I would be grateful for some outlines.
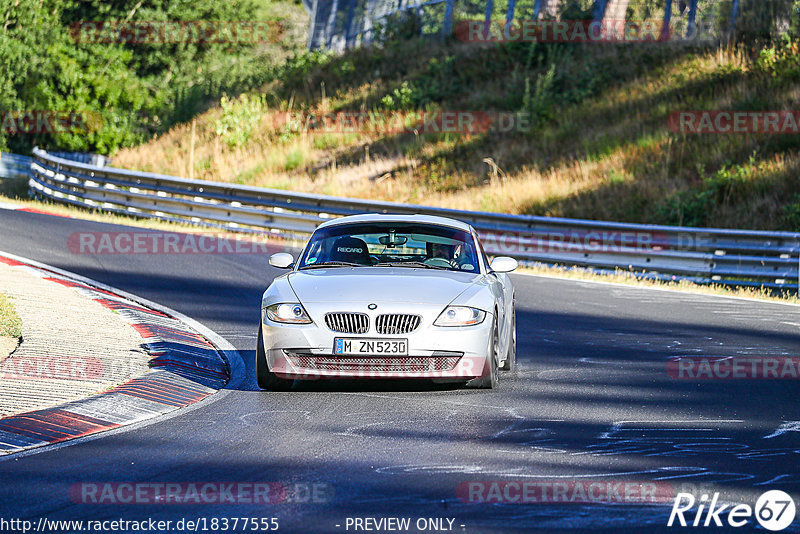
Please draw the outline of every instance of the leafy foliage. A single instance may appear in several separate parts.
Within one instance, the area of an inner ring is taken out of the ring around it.
[[[22,335],[22,323],[14,308],[13,304],[10,298],[0,293],[0,337],[10,337],[17,338]]]
[[[264,97],[252,97],[244,93],[239,99],[233,100],[224,95],[221,99],[220,104],[222,115],[215,123],[215,132],[231,149],[244,145],[251,139],[254,129],[258,126],[265,108]]]
[[[212,21],[268,21],[274,17],[263,3],[255,0],[236,0],[225,2],[214,0],[0,0],[0,14],[4,27],[0,37],[0,111],[15,114],[33,111],[73,112],[101,118],[92,128],[23,135],[8,128],[0,130],[0,149],[27,152],[35,145],[58,149],[109,153],[123,146],[130,146],[185,120],[212,104],[225,92],[240,92],[264,83],[274,62],[275,48],[292,48],[291,42],[272,43],[272,51],[256,37],[215,40],[153,38],[150,42],[116,38],[108,28],[121,22]],[[105,29],[106,33],[85,31],[93,25]]]

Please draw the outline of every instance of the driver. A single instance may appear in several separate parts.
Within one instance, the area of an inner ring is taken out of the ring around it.
[[[428,256],[428,260],[435,260],[437,259],[445,261],[454,267],[458,267],[458,259],[461,254],[461,245],[451,245],[436,243],[430,243],[430,252]]]
[[[434,259],[438,258],[450,262],[452,262],[454,258],[454,247],[450,245],[436,243],[432,243],[431,248],[430,259]]]

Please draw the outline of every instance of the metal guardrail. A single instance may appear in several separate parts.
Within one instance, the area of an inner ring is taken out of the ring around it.
[[[454,25],[466,20],[483,21],[486,30],[492,22],[505,21],[505,28],[514,22],[559,18],[564,9],[576,7],[577,3],[564,0],[509,0],[505,2],[486,0],[459,2],[452,0],[308,0],[310,9],[310,25],[308,35],[308,46],[310,50],[321,49],[340,51],[372,42],[380,27],[388,18],[399,14],[412,12],[416,14],[422,35],[438,35],[442,40],[451,35]],[[739,1],[733,1],[727,11],[712,0],[690,0],[679,3],[672,0],[591,0],[591,16],[596,21],[612,19],[616,21],[624,19],[631,8],[638,13],[648,13],[653,22],[660,21],[665,31],[675,27],[676,22],[688,39],[694,39],[696,30],[701,27],[709,27],[712,21],[732,31],[736,26],[739,10]],[[643,22],[640,14],[638,19],[631,22],[635,24]]]
[[[385,24],[388,18],[400,14],[412,12],[417,15],[420,26],[420,35],[430,33],[439,35],[443,38],[450,33],[452,27],[454,0],[313,0],[310,12],[310,26],[308,36],[308,49],[325,49],[339,51],[372,42],[374,37],[379,34],[381,25]]]
[[[80,162],[102,167],[111,165],[111,158],[103,155],[93,153],[73,152],[50,152],[51,155],[67,160]]]
[[[0,178],[14,178],[30,176],[31,174],[31,157],[7,153],[0,152]]]
[[[798,289],[798,258],[800,254],[800,233],[660,226],[467,211],[292,192],[208,181],[193,180],[158,174],[95,166],[60,158],[36,148],[31,165],[30,191],[34,196],[64,203],[142,217],[185,222],[243,232],[267,232],[294,239],[306,239],[319,223],[338,216],[362,213],[428,214],[454,218],[470,223],[480,233],[487,253],[512,256],[522,261],[589,267],[601,270],[622,269],[639,273],[643,276],[672,279],[688,279],[701,283]]]

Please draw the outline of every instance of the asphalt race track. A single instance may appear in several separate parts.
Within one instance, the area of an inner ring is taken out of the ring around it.
[[[677,379],[668,374],[667,360],[681,356],[737,357],[797,357],[800,353],[800,307],[610,285],[516,275],[519,372],[492,392],[393,382],[315,382],[288,393],[261,392],[254,384],[254,358],[261,292],[278,273],[259,255],[78,255],[69,251],[66,241],[72,232],[122,230],[126,228],[40,214],[0,210],[0,249],[86,276],[174,309],[203,323],[237,347],[247,371],[225,390],[191,408],[142,426],[108,433],[64,447],[0,460],[0,518],[93,520],[261,517],[279,519],[279,532],[356,532],[352,518],[383,517],[437,518],[456,532],[699,530],[666,526],[674,492],[720,493],[723,501],[753,504],[762,492],[776,488],[800,496],[800,381],[796,379]],[[69,494],[77,483],[105,483],[276,482],[289,489],[290,498],[275,504],[85,504]],[[597,502],[475,503],[464,490],[470,482],[539,483],[552,489],[560,481],[572,490],[583,481],[654,483],[670,497],[660,504],[601,499]],[[800,518],[787,531],[800,531]]]

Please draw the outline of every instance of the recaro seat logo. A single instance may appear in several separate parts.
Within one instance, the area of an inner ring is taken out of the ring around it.
[[[695,527],[724,526],[724,522],[731,527],[740,527],[751,525],[753,516],[760,526],[771,531],[781,531],[790,526],[796,516],[796,506],[791,496],[781,490],[770,490],[761,495],[757,500],[754,508],[747,504],[718,504],[719,493],[714,493],[710,501],[707,494],[703,494],[698,502],[691,493],[678,493],[674,500],[667,526]],[[699,505],[692,521],[690,511],[694,508],[695,504]]]

